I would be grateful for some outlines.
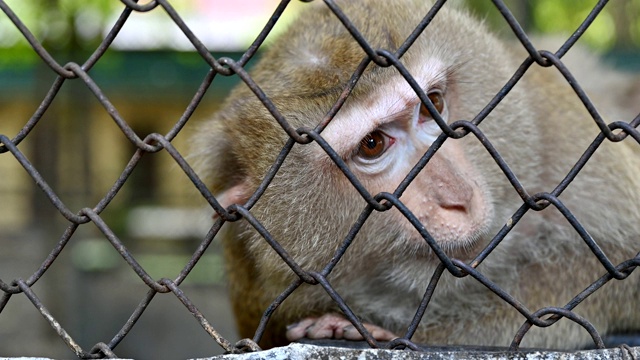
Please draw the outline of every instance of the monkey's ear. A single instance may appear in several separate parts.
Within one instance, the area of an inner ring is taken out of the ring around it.
[[[203,123],[193,140],[191,154],[194,159],[194,167],[196,171],[206,184],[222,207],[226,208],[234,204],[244,204],[252,194],[252,188],[249,184],[245,169],[236,153],[223,122],[218,119]]]
[[[233,204],[237,204],[241,205],[247,202],[252,193],[250,188],[246,181],[242,182],[234,185],[220,192],[214,194],[217,200],[223,208],[227,208]],[[216,212],[213,216],[214,220],[218,215]]]
[[[234,204],[244,205],[253,193],[253,189],[249,182],[248,177],[240,162],[236,159],[230,145],[226,148],[219,143],[216,147],[217,152],[210,154],[211,175],[209,177],[212,192],[222,207],[227,208]],[[216,213],[213,218],[217,217]]]

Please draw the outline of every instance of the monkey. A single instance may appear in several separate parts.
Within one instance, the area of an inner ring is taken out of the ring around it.
[[[326,279],[376,340],[387,341],[404,335],[441,260],[427,240],[427,233],[447,257],[470,264],[505,225],[511,230],[475,269],[533,312],[544,307],[562,307],[608,271],[555,203],[537,210],[523,204],[535,194],[550,194],[563,180],[601,131],[574,91],[556,68],[531,65],[523,77],[477,126],[480,132],[440,140],[444,131],[437,118],[447,124],[474,119],[501,90],[528,56],[521,45],[498,37],[465,9],[446,3],[399,60],[423,93],[423,100],[396,67],[369,63],[343,104],[318,135],[336,152],[334,157],[317,141],[294,145],[264,192],[248,211],[304,271],[323,271],[369,204],[337,164],[341,161],[370,195],[393,193],[436,142],[439,146],[397,199],[419,222],[411,222],[396,203],[372,212]],[[269,46],[249,74],[282,116],[295,129],[312,129],[320,124],[344,92],[367,53],[325,4],[309,4],[288,29]],[[244,206],[261,184],[291,137],[247,85],[241,84],[232,90],[219,111],[202,123],[193,139],[195,167],[223,207]],[[558,198],[613,264],[637,258],[640,247],[640,156],[638,143],[630,137],[621,142],[604,141]],[[458,277],[444,270],[412,340],[418,344],[508,346],[527,318],[472,276]],[[267,308],[299,277],[246,219],[226,224],[222,240],[230,294],[240,336],[251,338]],[[362,340],[363,336],[321,286],[303,283],[274,310],[259,344],[265,349],[305,338]],[[433,6],[431,2],[412,0],[382,1],[346,0],[335,2],[373,48],[395,53]],[[611,280],[573,309],[603,334],[640,329],[640,282],[636,271],[623,281]],[[594,343],[587,330],[565,317],[547,328],[533,327],[523,338],[521,346],[552,349],[577,349]],[[487,140],[516,178],[510,181],[486,148]],[[513,221],[515,212],[524,205],[529,207],[522,217]],[[632,118],[617,118],[614,105],[608,118],[629,122]]]

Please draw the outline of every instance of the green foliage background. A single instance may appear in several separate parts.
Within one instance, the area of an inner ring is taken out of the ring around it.
[[[70,48],[92,48],[103,36],[102,32],[108,22],[112,22],[123,5],[119,0],[5,0],[8,4],[39,40],[52,50],[62,50]],[[597,2],[596,0],[506,0],[507,4],[527,31],[533,33],[561,33],[570,34],[577,28]],[[639,47],[640,41],[640,0],[612,0],[584,35],[584,41],[592,47],[604,51],[618,48]],[[25,40],[6,16],[0,16],[0,48],[16,50],[29,48]],[[504,28],[506,23],[490,0],[466,0],[467,5],[496,28]],[[172,6],[181,12],[194,11],[194,2],[183,0],[171,1]],[[13,58],[25,55],[14,51]]]
[[[535,34],[561,34],[568,35],[574,32],[589,14],[598,1],[594,0],[506,0],[505,2],[528,33]],[[640,0],[612,0],[603,10],[582,37],[581,40],[590,47],[599,51],[605,52],[613,50],[636,48],[640,47]],[[477,0],[466,0],[467,5],[479,15],[484,17],[494,27],[499,29],[507,26],[506,22],[491,1]]]

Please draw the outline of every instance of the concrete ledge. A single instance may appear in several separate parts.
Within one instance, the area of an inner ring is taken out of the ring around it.
[[[446,359],[457,360],[467,359],[474,360],[496,359],[507,360],[514,360],[518,359],[529,360],[539,359],[552,360],[629,360],[640,359],[640,347],[631,347],[624,349],[619,347],[599,350],[590,350],[571,352],[537,351],[510,352],[502,350],[490,351],[483,350],[479,351],[464,350],[460,351],[444,350],[421,352],[406,350],[353,349],[338,347],[330,347],[295,343],[284,347],[276,348],[260,352],[237,355],[224,355],[208,358],[206,360],[256,360],[263,359],[284,360],[288,359],[297,360],[315,359],[366,360],[388,359],[393,360],[442,360]]]

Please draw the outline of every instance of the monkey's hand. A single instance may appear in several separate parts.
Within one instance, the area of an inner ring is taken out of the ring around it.
[[[320,317],[312,317],[306,318],[299,322],[288,326],[286,336],[289,341],[295,341],[303,338],[316,339],[342,339],[358,341],[364,339],[351,322],[340,315],[336,314],[326,314]],[[372,324],[364,323],[364,326],[374,339],[381,341],[389,341],[398,337],[391,332],[378,326]]]

